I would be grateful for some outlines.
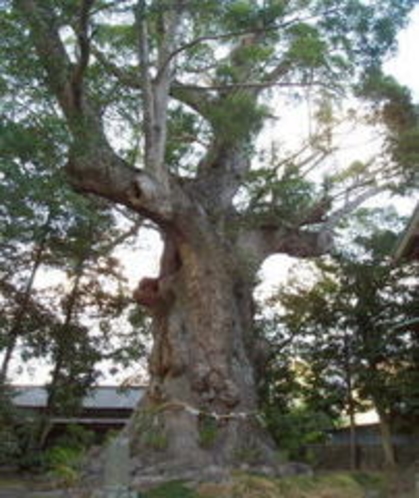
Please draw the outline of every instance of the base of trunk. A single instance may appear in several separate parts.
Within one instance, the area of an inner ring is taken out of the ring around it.
[[[296,463],[280,464],[278,460],[275,446],[255,415],[240,413],[233,413],[226,417],[215,418],[207,414],[191,413],[185,408],[170,406],[160,406],[152,410],[149,408],[138,411],[120,437],[130,442],[127,448],[127,460],[126,485],[136,491],[143,491],[170,481],[184,481],[193,486],[203,483],[229,483],[234,472],[257,474],[272,477],[282,477],[300,474],[311,474],[311,469],[307,465]],[[96,489],[101,488],[109,477],[105,473],[110,464],[106,460],[106,455],[94,456],[90,470],[91,484]],[[122,455],[117,461],[124,460]]]
[[[312,469],[307,465],[296,462],[292,462],[284,464],[254,466],[247,464],[243,464],[238,467],[234,467],[211,465],[204,467],[186,467],[167,462],[148,468],[144,468],[141,474],[134,475],[131,484],[131,489],[139,492],[148,490],[166,483],[176,481],[181,481],[187,484],[193,488],[201,484],[208,484],[212,483],[223,484],[232,482],[233,475],[237,473],[259,475],[272,478],[282,478],[300,475],[312,476]]]
[[[191,466],[204,468],[212,465],[224,467],[229,466],[237,467],[242,464],[259,465],[270,464],[276,460],[275,455],[276,449],[271,439],[260,423],[256,413],[233,411],[222,415],[198,410],[184,403],[168,403],[160,405],[144,407],[135,413],[125,431],[130,443],[131,457],[137,464],[138,473],[143,468],[161,464],[162,461],[175,462],[177,466]]]

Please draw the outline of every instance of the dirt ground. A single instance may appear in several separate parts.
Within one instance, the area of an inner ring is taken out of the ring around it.
[[[352,473],[354,480],[361,484],[365,494],[365,498],[419,498],[419,494],[415,489],[416,474],[410,469],[405,471],[400,471],[396,474],[384,473],[358,473],[356,477]],[[13,472],[5,472],[0,471],[0,498],[71,498],[71,490],[48,490],[48,482],[43,478],[39,478],[31,476],[23,475]]]

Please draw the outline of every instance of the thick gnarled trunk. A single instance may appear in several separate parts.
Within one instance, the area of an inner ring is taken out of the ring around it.
[[[164,268],[160,279],[143,281],[135,295],[140,303],[148,305],[153,314],[154,345],[150,361],[151,382],[147,395],[132,420],[129,428],[134,465],[138,479],[147,478],[147,470],[164,467],[167,473],[172,468],[178,477],[180,466],[189,472],[195,467],[202,476],[204,467],[214,470],[218,466],[218,471],[250,464],[259,466],[273,463],[272,445],[259,426],[257,415],[256,382],[253,366],[252,311],[251,286],[242,273],[231,251],[212,233],[189,244],[183,237],[174,237],[166,246],[163,262],[170,260],[173,268]]]
[[[186,470],[198,467],[197,474],[205,479],[204,468],[234,468],[245,464],[274,466],[271,442],[257,420],[256,383],[252,356],[257,349],[252,332],[252,275],[269,255],[280,252],[299,257],[317,256],[331,248],[330,231],[334,223],[324,223],[328,204],[321,200],[291,220],[270,216],[254,217],[253,207],[238,211],[233,200],[244,185],[250,169],[252,145],[259,129],[259,95],[264,87],[282,79],[291,68],[287,59],[264,73],[259,86],[247,85],[249,75],[260,71],[260,60],[255,65],[252,57],[242,57],[251,46],[257,48],[265,43],[263,31],[232,44],[230,53],[219,61],[222,68],[228,60],[239,86],[194,88],[174,80],[178,68],[176,59],[190,44],[182,45],[183,16],[188,14],[187,2],[173,2],[173,8],[150,10],[149,6],[159,7],[159,2],[137,1],[132,13],[132,29],[137,34],[138,76],[120,81],[131,90],[142,90],[139,102],[144,139],[143,165],[131,165],[112,148],[106,132],[108,103],[101,104],[88,80],[91,74],[87,69],[98,61],[103,64],[108,54],[95,50],[95,60],[90,60],[96,29],[89,21],[96,15],[89,0],[81,2],[79,11],[74,11],[77,27],[76,61],[61,38],[60,28],[66,26],[60,11],[36,0],[18,0],[14,3],[17,13],[25,20],[49,89],[59,104],[72,138],[66,169],[71,184],[80,192],[98,195],[126,207],[153,222],[167,239],[160,278],[144,279],[135,293],[135,298],[153,314],[154,346],[150,361],[151,382],[147,395],[127,429],[130,437],[133,467],[137,482],[162,468],[174,470],[167,478],[181,478]],[[169,96],[201,116],[212,131],[202,159],[185,178],[166,164],[169,132]],[[120,70],[111,62],[118,75],[128,75],[131,71]],[[238,122],[247,108],[250,118]],[[226,127],[218,121],[225,115]]]

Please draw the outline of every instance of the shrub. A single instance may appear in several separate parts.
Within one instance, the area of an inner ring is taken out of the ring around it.
[[[55,446],[45,451],[44,458],[45,465],[49,476],[55,481],[57,481],[57,486],[66,487],[74,486],[78,480],[82,462],[84,455],[84,451],[76,448],[61,446]]]

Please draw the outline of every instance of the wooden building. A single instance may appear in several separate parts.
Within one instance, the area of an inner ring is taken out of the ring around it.
[[[93,388],[83,400],[81,409],[77,416],[59,416],[51,418],[52,430],[52,437],[63,432],[68,425],[78,425],[94,432],[100,438],[110,431],[123,429],[135,408],[145,393],[146,387],[134,387],[120,388],[116,386],[98,386]],[[16,407],[28,414],[39,415],[45,413],[47,402],[47,391],[45,387],[39,386],[14,386],[13,402]]]

